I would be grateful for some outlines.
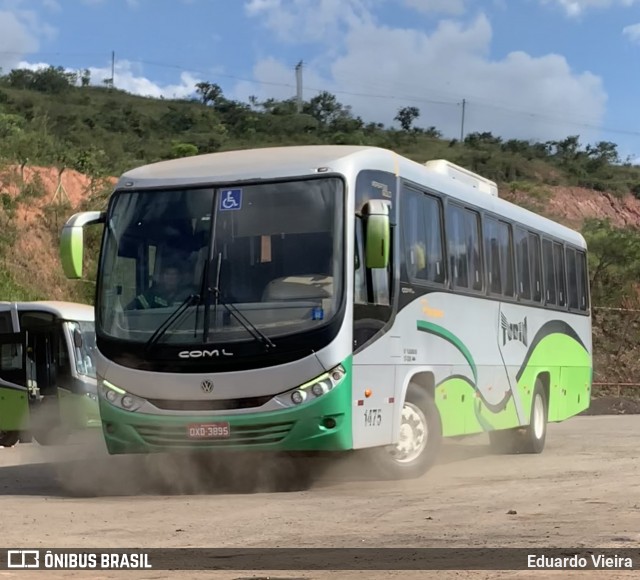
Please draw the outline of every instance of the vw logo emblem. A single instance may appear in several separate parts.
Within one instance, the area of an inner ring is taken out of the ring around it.
[[[201,386],[202,390],[206,393],[208,393],[212,392],[213,388],[213,382],[207,379],[202,381]]]

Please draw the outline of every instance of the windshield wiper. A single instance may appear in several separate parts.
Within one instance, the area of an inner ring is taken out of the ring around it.
[[[275,348],[276,345],[272,342],[270,338],[263,333],[238,310],[233,303],[226,303],[221,296],[221,291],[216,287],[209,290],[215,293],[217,301],[242,325],[253,338],[265,346],[265,348]]]
[[[200,301],[200,295],[196,294],[192,294],[186,298],[178,307],[154,332],[145,345],[145,352],[149,353],[151,349],[174,323],[186,312],[188,307],[192,305],[196,300],[199,305]]]

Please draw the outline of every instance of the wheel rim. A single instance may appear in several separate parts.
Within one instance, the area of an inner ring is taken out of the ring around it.
[[[422,410],[417,406],[409,402],[405,402],[402,412],[402,419],[400,427],[400,434],[398,443],[390,447],[390,451],[391,455],[396,462],[403,464],[411,463],[417,459],[426,447],[428,436],[428,427],[426,418]]]
[[[534,432],[535,437],[539,440],[543,437],[544,433],[545,426],[544,415],[544,406],[541,395],[537,394],[534,400],[533,420]]]

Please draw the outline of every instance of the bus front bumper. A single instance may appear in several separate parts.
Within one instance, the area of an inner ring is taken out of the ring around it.
[[[352,449],[351,392],[349,381],[345,381],[330,392],[316,400],[293,407],[275,411],[211,416],[176,414],[151,414],[125,411],[100,398],[100,412],[105,443],[110,454],[156,453],[176,451],[311,451],[338,451]],[[202,424],[228,424],[228,432],[224,437],[210,438],[192,438],[189,429]]]

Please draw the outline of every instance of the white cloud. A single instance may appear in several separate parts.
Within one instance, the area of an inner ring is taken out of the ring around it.
[[[203,80],[189,72],[182,72],[180,76],[180,83],[162,85],[151,80],[142,74],[141,69],[129,61],[124,60],[115,62],[115,87],[134,94],[143,96],[173,98],[184,98],[194,94],[195,84]],[[111,77],[111,67],[89,67],[93,84],[102,85],[104,80]]]
[[[627,26],[623,28],[623,35],[627,37],[631,41],[640,43],[640,23],[635,24]]]
[[[14,12],[0,10],[0,68],[6,71],[12,68],[24,55],[37,50],[39,45],[37,36],[32,29],[29,22]]]
[[[386,0],[311,0],[248,0],[245,4],[245,11],[248,16],[263,18],[266,26],[276,34],[278,40],[289,43],[306,42],[334,42],[340,37],[343,26],[355,26],[363,24],[369,20],[371,15],[369,8]]]
[[[584,12],[591,9],[603,9],[610,8],[617,5],[625,7],[629,7],[638,2],[638,0],[541,0],[542,4],[555,4],[563,8],[568,15],[574,17],[581,15]]]
[[[287,11],[296,21],[295,38],[302,41],[306,28],[323,21],[326,27],[344,26],[340,43],[325,47],[326,52],[305,67],[303,83],[306,100],[316,94],[311,88],[331,91],[365,120],[391,124],[399,107],[415,104],[422,113],[416,124],[423,127],[436,126],[448,137],[458,137],[460,132],[462,98],[467,100],[465,131],[490,131],[505,138],[556,139],[579,133],[582,141],[591,141],[596,133],[581,125],[599,126],[603,120],[607,97],[600,78],[588,72],[579,73],[572,70],[563,56],[551,54],[537,58],[523,52],[514,52],[501,59],[491,59],[492,27],[483,14],[466,24],[443,20],[432,33],[416,28],[401,29],[377,24],[371,12],[358,12],[359,17],[345,21],[344,13],[330,11],[331,3],[297,0],[295,12],[287,4]],[[255,84],[241,83],[236,88],[236,98],[244,98],[250,94],[287,98],[295,94],[295,78],[292,66],[270,57],[257,62],[254,71]],[[278,0],[252,0],[247,4],[270,30],[282,30],[283,4]],[[341,0],[349,9],[367,7],[361,0]],[[265,83],[282,83],[290,86],[273,87]],[[335,54],[332,59],[326,58],[333,50]]]
[[[163,85],[155,82],[143,75],[141,68],[126,60],[115,61],[115,88],[137,95],[158,98],[187,98],[194,94],[196,83],[201,82],[201,78],[189,72],[181,72],[179,83]],[[91,77],[91,84],[104,87],[104,80],[111,78],[111,66],[106,67],[88,67]],[[16,64],[16,68],[35,70],[46,68],[51,64],[41,62],[35,63],[22,61]],[[66,68],[66,72],[81,72],[77,70]]]

